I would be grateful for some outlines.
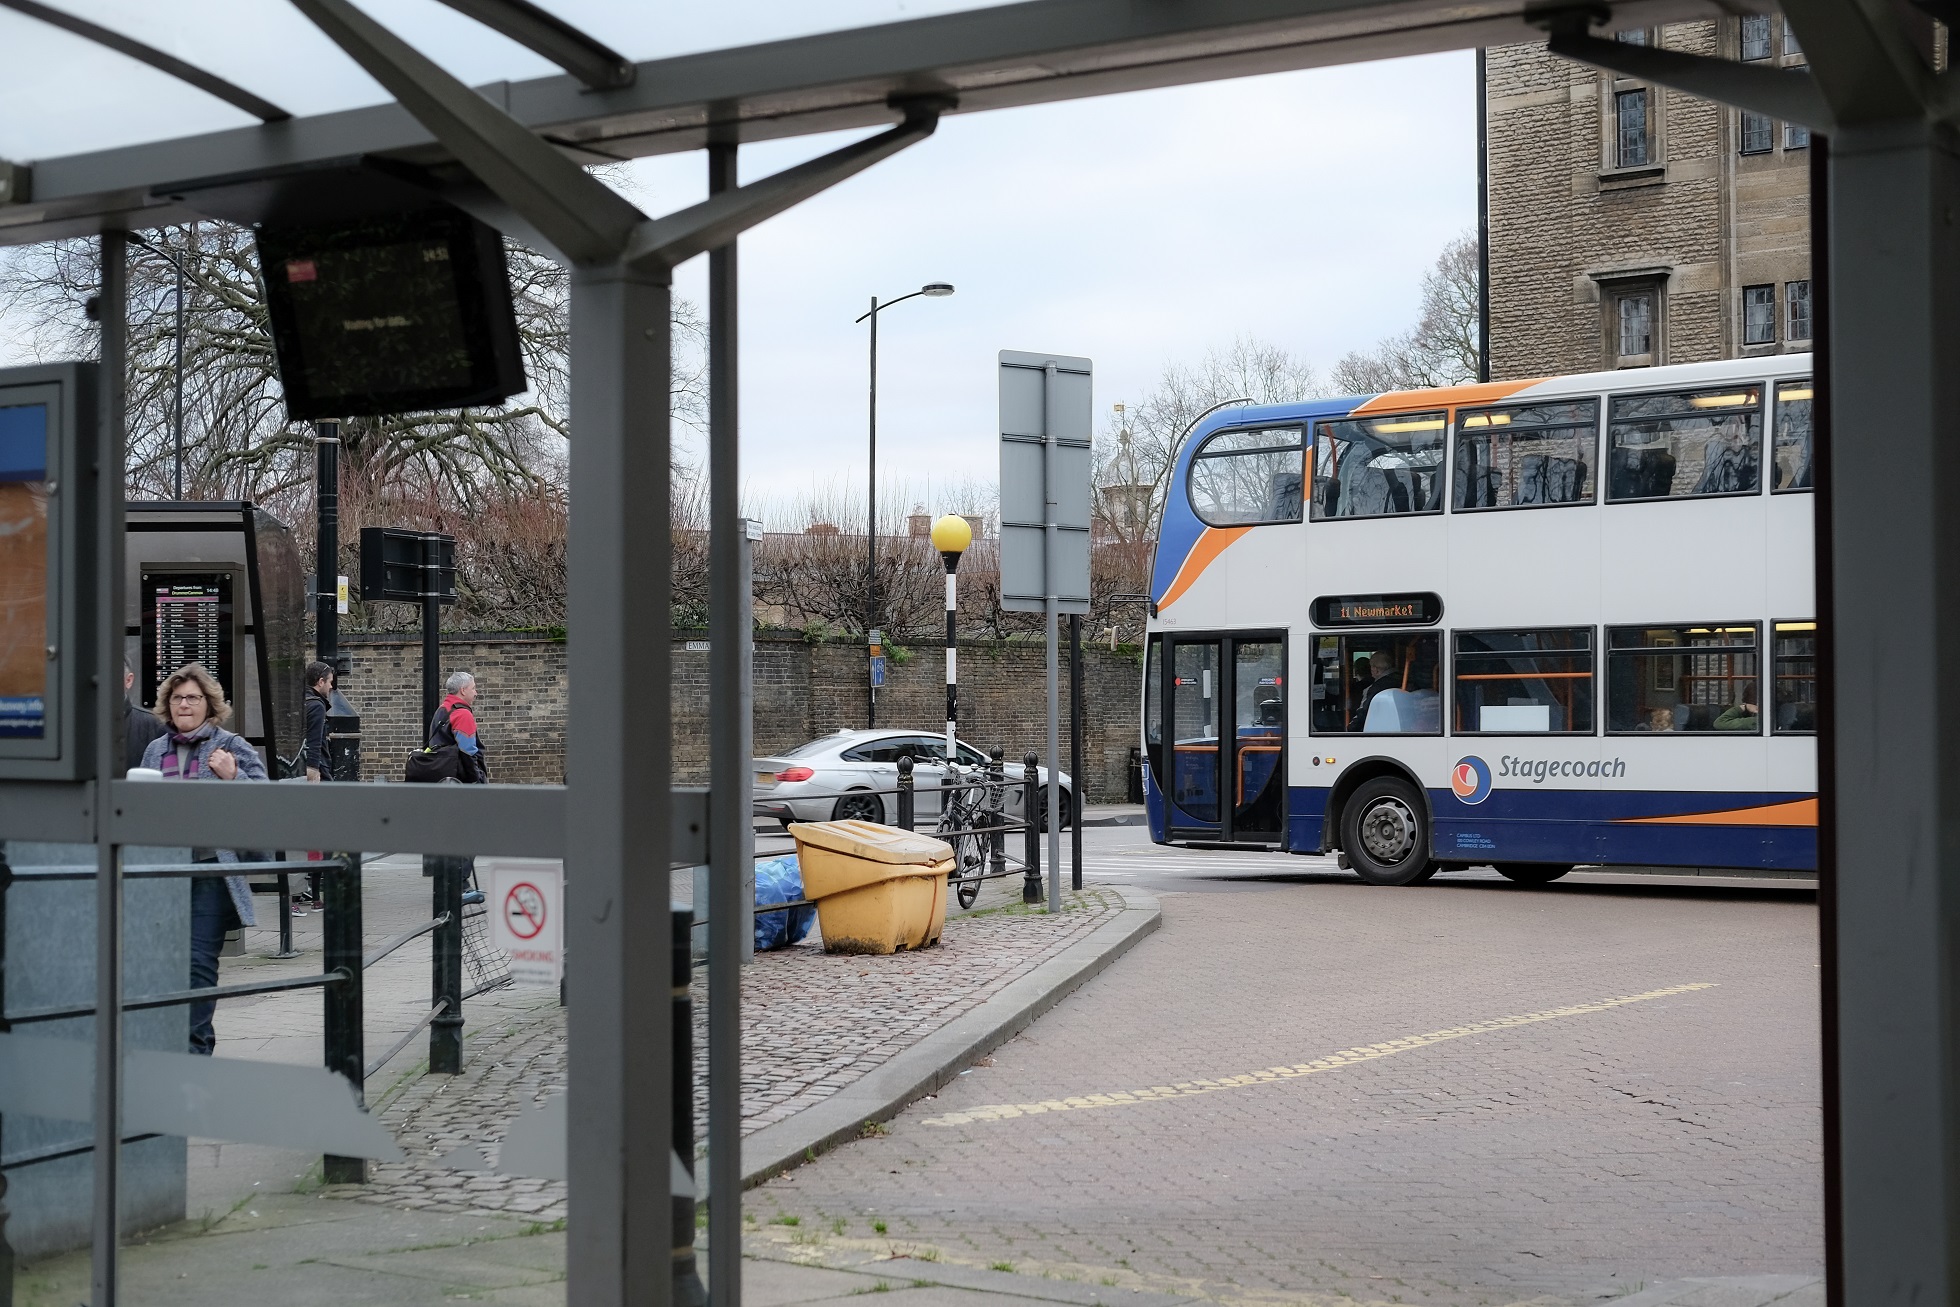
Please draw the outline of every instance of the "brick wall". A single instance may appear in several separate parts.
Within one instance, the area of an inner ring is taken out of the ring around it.
[[[445,635],[442,670],[468,669],[479,677],[478,715],[495,779],[508,782],[561,783],[567,686],[564,643],[540,638]],[[811,644],[799,635],[759,635],[753,664],[755,752],[766,755],[838,729],[862,727],[866,708],[866,652],[855,644]],[[961,738],[983,747],[1004,746],[1010,758],[1045,752],[1044,647],[1037,642],[964,642],[960,648]],[[362,637],[342,640],[355,669],[341,686],[363,715],[364,776],[398,775],[402,757],[420,743],[420,644],[416,640]],[[1077,786],[1091,802],[1123,802],[1129,753],[1138,742],[1140,665],[1133,656],[1085,646],[1084,774]],[[675,779],[695,783],[706,780],[708,683],[711,655],[704,640],[677,637],[672,651]],[[943,729],[944,650],[914,649],[903,663],[888,658],[888,681],[878,700],[879,725],[926,731]],[[1062,750],[1065,768],[1069,749],[1066,650],[1062,650]]]

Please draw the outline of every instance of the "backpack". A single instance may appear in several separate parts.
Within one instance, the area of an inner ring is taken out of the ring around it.
[[[404,781],[411,783],[461,782],[463,768],[463,757],[451,728],[447,743],[429,743],[407,755],[404,770]],[[446,712],[441,719],[441,725],[448,726],[449,717]],[[436,734],[432,726],[431,738]]]

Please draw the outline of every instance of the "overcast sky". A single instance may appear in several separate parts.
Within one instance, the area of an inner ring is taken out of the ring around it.
[[[1194,361],[1244,335],[1278,344],[1322,366],[1413,322],[1422,275],[1447,239],[1475,225],[1474,73],[1469,53],[1290,74],[946,119],[935,136],[743,237],[742,410],[747,497],[779,518],[799,496],[865,477],[866,334],[854,320],[874,295],[891,299],[932,280],[955,283],[953,298],[913,300],[880,317],[880,478],[946,510],[946,486],[992,478],[996,460],[995,359],[1000,348],[1059,351],[1094,359],[1097,409],[1142,396],[1169,363]],[[0,158],[28,159],[234,125],[235,111],[16,14],[0,10],[0,47],[9,49],[9,77],[0,82]],[[67,0],[67,7],[209,67],[302,113],[378,101],[381,91],[282,2],[257,0]],[[619,0],[546,0],[549,6],[638,59],[798,34],[816,27],[904,18],[968,5],[894,0],[749,0],[664,8]],[[548,73],[541,61],[429,0],[367,0],[368,9],[471,83]],[[697,154],[636,162],[626,184],[645,209],[660,212],[705,195],[705,164]],[[742,159],[748,180],[848,140],[827,136],[747,148]],[[704,301],[705,258],[681,269],[678,293]]]

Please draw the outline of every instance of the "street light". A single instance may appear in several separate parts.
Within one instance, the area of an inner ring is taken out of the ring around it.
[[[174,499],[181,502],[183,498],[183,360],[185,321],[185,270],[179,256],[151,241],[140,233],[130,232],[129,238],[167,259],[175,269],[175,342],[173,432],[174,455],[173,478]]]
[[[868,438],[869,490],[867,544],[867,635],[878,627],[876,572],[876,434],[878,313],[915,297],[945,297],[954,294],[954,288],[950,283],[937,282],[926,284],[919,290],[883,303],[875,296],[871,298],[869,311],[854,321],[862,323],[869,319],[869,405]],[[875,726],[875,686],[868,688],[867,727]]]

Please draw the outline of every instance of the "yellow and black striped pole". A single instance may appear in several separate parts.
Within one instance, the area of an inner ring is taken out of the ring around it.
[[[947,514],[938,519],[931,528],[931,540],[944,561],[946,577],[945,601],[946,621],[946,757],[949,765],[956,765],[959,758],[956,739],[958,712],[956,627],[957,599],[956,576],[960,558],[972,541],[972,529],[965,519],[955,514]]]

